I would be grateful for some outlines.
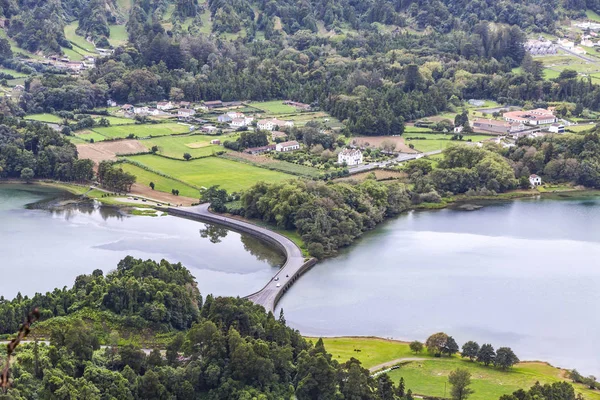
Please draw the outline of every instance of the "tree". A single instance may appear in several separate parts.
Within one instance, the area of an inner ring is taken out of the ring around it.
[[[500,347],[496,352],[496,356],[494,360],[494,365],[504,370],[508,369],[519,362],[518,357],[514,353],[511,348],[505,347]]]
[[[495,352],[493,346],[490,344],[485,344],[483,345],[482,345],[478,353],[477,354],[477,361],[482,363],[487,366],[494,362],[495,356]]]
[[[154,182],[150,182],[149,185],[152,190],[156,189],[155,188],[155,186]]]
[[[159,149],[158,146],[155,145],[151,147],[151,151],[153,154],[157,153]]]
[[[422,343],[418,341],[414,341],[409,344],[410,349],[416,354],[420,353],[423,349],[423,343]]]
[[[186,153],[183,154],[183,158],[187,161],[188,161],[192,158],[191,154],[190,154],[186,152]]]
[[[469,371],[465,369],[459,368],[450,373],[448,379],[449,382],[452,387],[451,390],[451,395],[453,400],[464,400],[468,398],[474,391],[468,387],[471,383],[471,375]]]
[[[21,171],[20,175],[21,179],[25,180],[28,183],[32,182],[31,181],[34,177],[34,171],[30,168],[23,168]]]
[[[453,337],[449,336],[447,339],[445,344],[442,350],[442,352],[448,355],[449,356],[451,356],[459,351],[459,347]]]
[[[429,353],[433,354],[438,358],[442,353],[448,339],[448,335],[442,332],[440,332],[430,336],[427,340],[425,344],[427,348]]]
[[[476,358],[479,351],[480,347],[477,342],[471,341],[469,341],[462,345],[462,352],[461,356],[464,358],[468,358],[472,361]]]

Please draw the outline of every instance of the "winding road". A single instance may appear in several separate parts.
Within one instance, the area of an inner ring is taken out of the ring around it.
[[[306,259],[297,245],[286,237],[273,231],[247,222],[209,212],[209,204],[205,203],[197,206],[190,207],[164,208],[169,214],[199,221],[221,225],[231,229],[257,237],[277,247],[286,255],[286,262],[262,289],[245,297],[256,304],[262,305],[268,311],[274,312],[276,304],[282,296],[301,275],[316,263],[316,259],[310,258]]]

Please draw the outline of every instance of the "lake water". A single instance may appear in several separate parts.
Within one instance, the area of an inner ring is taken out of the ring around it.
[[[387,223],[335,258],[318,264],[297,282],[279,303],[289,324],[307,335],[371,335],[408,340],[424,340],[432,333],[443,331],[453,336],[461,346],[467,340],[493,344],[495,348],[510,346],[522,360],[545,360],[562,367],[575,368],[584,373],[600,375],[600,359],[596,343],[600,335],[600,198],[591,198],[564,200],[523,200],[490,205],[476,211],[446,210],[410,213]]]
[[[0,192],[0,295],[11,299],[18,291],[29,295],[67,286],[71,287],[77,275],[90,273],[95,269],[102,269],[105,273],[116,268],[117,263],[128,254],[138,258],[179,262],[191,270],[203,295],[210,293],[217,295],[243,296],[260,289],[274,274],[278,265],[282,264],[284,257],[276,251],[251,237],[226,230],[206,231],[207,225],[198,222],[169,216],[154,217],[124,216],[115,208],[97,206],[92,203],[67,206],[57,212],[42,201],[66,195],[54,189],[36,186],[1,184]],[[25,208],[28,203],[41,202],[32,209]],[[211,234],[214,244],[210,239],[202,236],[202,232]]]

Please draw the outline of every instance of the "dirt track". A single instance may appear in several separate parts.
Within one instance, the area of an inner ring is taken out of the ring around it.
[[[116,160],[118,154],[130,154],[148,151],[148,149],[137,140],[122,140],[118,141],[112,141],[83,144],[78,144],[76,145],[80,159],[92,159],[96,164],[102,161],[109,160]]]

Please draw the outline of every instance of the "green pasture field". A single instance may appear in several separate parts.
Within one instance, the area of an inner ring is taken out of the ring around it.
[[[35,114],[29,115],[24,117],[24,119],[28,120],[44,122],[51,123],[55,123],[59,124],[62,123],[63,119],[55,115],[47,113],[44,113],[40,114]]]
[[[115,47],[121,46],[127,44],[128,40],[128,34],[125,25],[109,25],[110,32],[110,36],[108,39],[110,44]]]
[[[65,26],[64,31],[66,39],[73,43],[74,45],[80,47],[73,50],[80,52],[80,51],[84,51],[90,54],[95,53],[95,48],[93,44],[89,42],[87,42],[85,38],[76,34],[76,30],[79,24],[77,20]]]
[[[0,69],[0,73],[9,74],[16,78],[22,78],[30,76],[26,74],[15,70],[2,67]]]
[[[136,182],[142,185],[149,186],[150,182],[154,182],[155,186],[155,190],[170,193],[172,189],[178,189],[180,196],[183,196],[193,198],[199,198],[200,194],[198,189],[192,187],[170,178],[167,178],[134,165],[126,163],[119,164],[124,171],[131,173],[137,177]]]
[[[164,136],[141,141],[142,144],[150,150],[154,145],[159,147],[158,153],[167,156],[183,159],[183,154],[188,153],[194,158],[207,156],[211,155],[220,150],[225,150],[222,146],[210,144],[211,140],[217,139],[222,141],[229,140],[235,140],[238,135],[219,136],[197,135],[186,135],[184,136]]]
[[[163,123],[161,124],[126,125],[103,127],[98,127],[92,128],[95,132],[108,138],[127,138],[131,133],[140,138],[151,136],[166,136],[174,134],[189,132],[189,127],[185,125],[181,125],[176,123]]]
[[[292,106],[286,105],[283,104],[283,100],[274,100],[276,101],[259,102],[250,104],[251,106],[262,110],[267,113],[272,114],[279,114],[294,113],[296,112],[296,108]]]
[[[93,115],[94,119],[96,122],[103,118],[107,119],[110,123],[111,126],[126,125],[131,125],[135,124],[135,120],[127,118],[99,115]]]
[[[89,130],[84,130],[80,131],[74,132],[74,137],[89,143],[90,139],[94,139],[94,142],[98,142],[106,140],[106,137],[93,131]],[[71,141],[74,143],[76,142]]]
[[[153,155],[142,155],[125,157],[132,161],[138,162],[150,169],[181,180],[186,183],[198,187],[209,187],[215,185],[219,185],[230,192],[243,190],[248,188],[260,181],[269,182],[279,182],[294,179],[291,175],[217,157],[210,157],[188,161],[177,161]]]

